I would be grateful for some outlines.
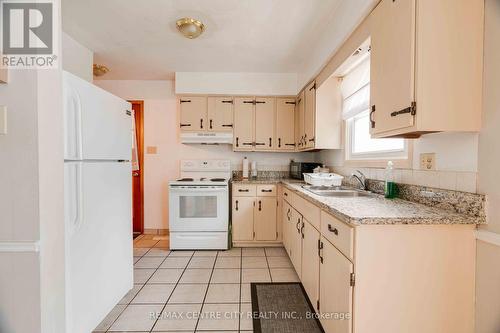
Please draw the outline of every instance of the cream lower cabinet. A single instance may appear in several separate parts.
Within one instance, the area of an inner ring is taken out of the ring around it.
[[[320,320],[325,332],[344,333],[352,332],[352,306],[353,288],[351,284],[351,278],[353,271],[353,264],[338,250],[327,240],[324,237],[320,242],[320,261],[319,274],[317,282],[319,281],[319,299],[316,310],[321,314]],[[306,286],[303,281],[304,287]]]
[[[269,245],[279,244],[279,238],[277,224],[278,203],[276,193],[276,185],[252,185],[234,184],[232,192],[232,233],[233,245],[250,246],[253,244]]]
[[[313,227],[308,221],[304,219],[302,231],[302,267],[301,280],[305,290],[314,307],[316,307],[317,312],[319,309],[319,300],[320,264],[319,249],[320,251],[320,232]]]
[[[283,192],[283,242],[311,303],[320,316],[320,320],[326,333],[371,333],[375,332],[394,333],[440,333],[444,332],[463,333],[474,333],[474,314],[475,226],[459,224],[417,225],[390,224],[353,226],[343,222],[314,204],[284,187]],[[409,307],[419,311],[408,311]]]

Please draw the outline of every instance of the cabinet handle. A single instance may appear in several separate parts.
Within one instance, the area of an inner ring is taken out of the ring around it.
[[[181,98],[180,103],[191,103],[191,100],[182,100]]]
[[[288,196],[288,193],[286,192],[285,191],[284,196]]]
[[[222,100],[222,103],[226,103],[233,104],[233,100]]]
[[[255,105],[256,101],[254,100],[250,100],[252,101],[243,101],[243,103],[247,104],[251,104]]]
[[[192,125],[190,124],[182,124],[181,122],[180,127],[189,127]]]
[[[296,228],[299,234],[300,234],[300,230],[299,226],[301,222],[299,217],[297,224],[296,222]]]
[[[223,124],[222,127],[233,127],[233,124]]]
[[[337,236],[338,236],[338,232],[339,233],[337,228],[332,228],[331,224],[328,224],[328,231],[332,232]]]
[[[236,147],[239,147],[239,137],[236,137]]]
[[[314,89],[316,89],[316,83],[312,84],[314,85],[308,90],[310,91]]]
[[[270,193],[273,191],[272,189],[266,190],[267,189],[262,189],[261,192]]]
[[[294,143],[290,143],[292,144],[289,143],[284,145],[287,146],[296,146],[296,144]]]
[[[281,138],[278,138],[278,148],[281,148]]]
[[[300,232],[302,236],[303,240],[304,238],[304,230],[305,224],[303,221],[300,229]]]
[[[265,145],[265,143],[263,143],[255,142],[254,145],[257,146]]]
[[[323,248],[324,245],[323,244],[321,241],[322,240],[318,240],[318,255],[320,259],[320,263],[323,263],[323,258],[321,254],[321,252]]]
[[[287,218],[289,222],[290,220],[290,212],[291,214],[290,207],[287,211]]]
[[[259,203],[258,210],[261,211],[262,209],[261,202],[259,199]]]
[[[203,129],[203,119],[200,119],[200,128]]]
[[[309,142],[315,142],[315,137],[311,138],[313,139],[309,139]]]
[[[255,101],[255,104],[264,104],[267,102],[263,101]]]
[[[286,101],[285,104],[290,104],[295,105],[296,103],[297,102]]]
[[[237,190],[240,192],[249,192],[249,189],[241,189]]]
[[[251,146],[255,145],[251,142],[246,142],[242,144],[245,145],[249,145]]]
[[[272,147],[272,138],[269,138],[269,147]]]
[[[211,118],[210,121],[209,128],[212,129],[213,129],[213,121]]]
[[[408,107],[399,111],[396,111],[391,113],[391,117],[395,117],[399,115],[404,114],[410,113],[413,117],[416,113],[416,103],[414,102],[412,102],[410,107]]]
[[[375,128],[375,122],[373,118],[372,117],[372,116],[375,112],[376,108],[375,105],[372,105],[369,117],[370,122],[371,126],[371,128]]]
[[[239,204],[238,200],[236,200],[235,205],[235,210],[238,211],[239,209],[238,202]]]

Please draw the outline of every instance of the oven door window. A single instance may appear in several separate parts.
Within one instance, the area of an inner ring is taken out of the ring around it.
[[[179,214],[180,218],[217,218],[217,196],[213,195],[208,196],[179,196]]]

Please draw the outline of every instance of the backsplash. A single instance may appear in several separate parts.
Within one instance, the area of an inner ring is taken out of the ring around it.
[[[272,180],[289,178],[289,172],[287,169],[286,171],[280,170],[259,170],[257,173],[257,179],[263,180],[266,179],[272,179]],[[243,175],[242,171],[240,170],[233,170],[232,174],[232,178],[235,179],[242,179]]]
[[[431,171],[404,169],[394,169],[395,183],[400,183],[456,191],[475,193],[477,193],[477,172],[471,172],[437,171]],[[385,180],[385,169],[381,168],[367,168],[345,167],[329,167],[332,171],[347,177],[351,175],[356,170],[360,170],[367,178],[377,180]]]

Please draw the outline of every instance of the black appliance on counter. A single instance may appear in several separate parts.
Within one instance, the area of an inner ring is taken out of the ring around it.
[[[303,173],[312,173],[315,168],[319,166],[320,168],[322,165],[321,163],[307,162],[297,162],[291,161],[290,166],[290,177],[294,179],[304,179]]]

